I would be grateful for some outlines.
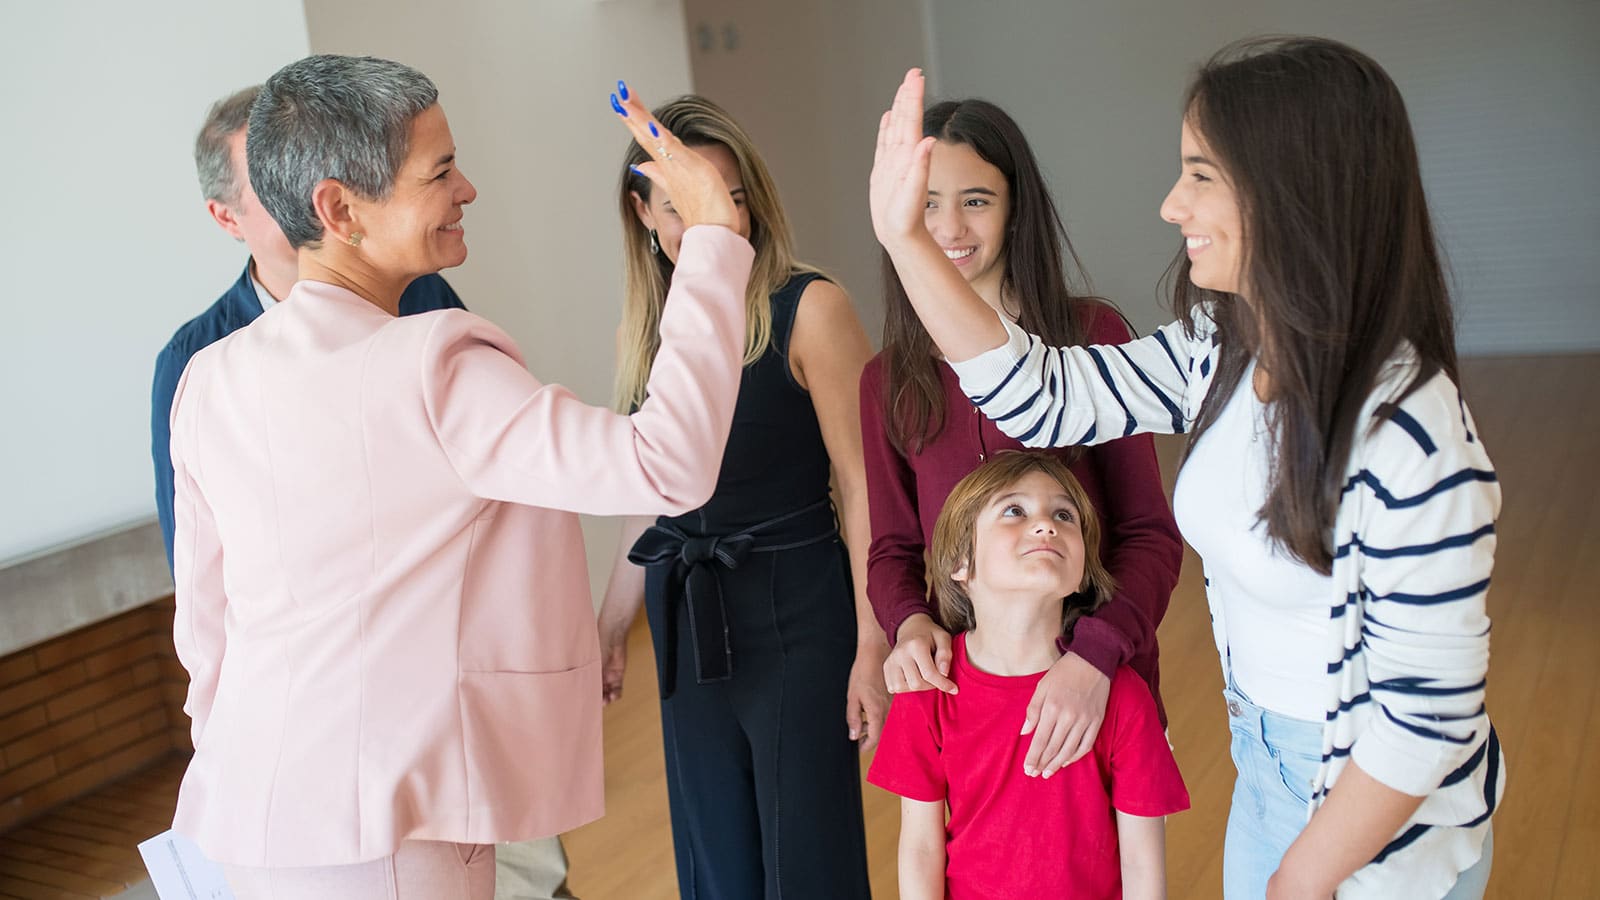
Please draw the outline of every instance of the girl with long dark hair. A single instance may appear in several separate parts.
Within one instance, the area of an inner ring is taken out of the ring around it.
[[[1451,311],[1405,106],[1394,83],[1375,61],[1345,45],[1317,38],[1274,38],[1231,45],[1201,68],[1185,99],[1178,179],[1160,212],[1184,234],[1174,297],[1178,321],[1120,349],[1049,346],[987,309],[920,227],[930,145],[919,134],[921,74],[910,72],[882,125],[872,184],[874,226],[935,342],[953,361],[964,391],[1007,431],[1035,444],[1085,444],[1135,430],[1191,435],[1174,499],[1181,529],[1203,558],[1238,775],[1228,826],[1223,878],[1229,897],[1482,897],[1492,856],[1491,816],[1504,789],[1505,763],[1484,706],[1489,626],[1485,608],[1500,497],[1496,476],[1457,386]]]
[[[892,265],[886,267],[884,349],[863,372],[861,412],[872,523],[868,594],[886,634],[897,643],[884,669],[890,690],[950,689],[951,635],[929,607],[924,556],[938,514],[953,485],[995,453],[1024,446],[978,414],[921,324]],[[1110,305],[1092,296],[1033,153],[1019,127],[1002,109],[982,99],[937,103],[922,116],[922,134],[935,138],[924,216],[925,231],[988,307],[1055,345],[1120,344],[1131,338],[1123,319]],[[1156,631],[1178,576],[1182,547],[1164,495],[1151,437],[1139,436],[1086,450],[1065,447],[1051,452],[1067,463],[1107,522],[1106,566],[1119,586],[1111,598],[1061,641],[1062,658],[1041,681],[1025,720],[1033,735],[1026,761],[1029,774],[1051,774],[1092,747],[1105,711],[1113,674],[1124,664],[1136,670],[1160,703]]]

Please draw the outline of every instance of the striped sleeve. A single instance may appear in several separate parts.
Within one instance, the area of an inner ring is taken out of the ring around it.
[[[1490,630],[1485,604],[1494,558],[1500,490],[1494,470],[1471,425],[1455,386],[1441,374],[1412,394],[1369,438],[1360,469],[1345,490],[1365,492],[1357,532],[1339,554],[1358,549],[1363,563],[1360,590],[1366,595],[1361,635],[1374,714],[1351,750],[1353,760],[1366,772],[1388,786],[1414,796],[1427,795],[1469,768],[1489,739],[1489,722],[1484,705]]]
[[[1097,444],[1138,433],[1181,433],[1189,426],[1189,392],[1210,373],[1212,340],[1188,335],[1180,322],[1171,323],[1144,338],[1121,345],[1048,347],[1009,321],[1002,320],[1009,337],[1005,344],[970,360],[952,364],[965,394],[1005,433],[1031,448]]]

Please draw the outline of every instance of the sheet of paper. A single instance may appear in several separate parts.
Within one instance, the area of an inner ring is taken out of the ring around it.
[[[235,900],[227,885],[222,868],[206,857],[192,841],[173,831],[169,830],[139,843],[138,848],[160,900]]]

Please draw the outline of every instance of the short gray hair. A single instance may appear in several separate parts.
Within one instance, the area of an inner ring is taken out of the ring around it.
[[[246,173],[234,172],[229,144],[232,136],[246,126],[252,104],[260,89],[260,85],[254,85],[238,91],[214,103],[210,109],[195,142],[194,155],[197,174],[204,198],[228,205],[237,204],[242,188],[240,177]]]
[[[250,181],[262,203],[295,249],[320,241],[324,232],[312,202],[312,191],[321,180],[333,178],[363,196],[380,201],[389,197],[396,173],[409,152],[409,127],[414,118],[437,102],[437,87],[425,76],[411,67],[381,58],[314,55],[286,66],[268,79],[251,107],[247,137],[247,157]]]

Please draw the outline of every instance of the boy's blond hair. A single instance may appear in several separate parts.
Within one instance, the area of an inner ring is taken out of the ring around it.
[[[1042,452],[1002,452],[963,478],[950,493],[935,525],[930,555],[933,586],[941,619],[946,628],[954,633],[971,630],[975,624],[972,602],[964,584],[952,576],[965,565],[969,581],[976,573],[975,540],[977,518],[986,506],[996,497],[1032,472],[1042,472],[1057,481],[1078,511],[1085,552],[1083,580],[1075,593],[1063,598],[1062,626],[1067,635],[1078,618],[1095,610],[1110,599],[1116,588],[1114,579],[1104,567],[1099,556],[1100,523],[1088,496],[1064,462]]]

